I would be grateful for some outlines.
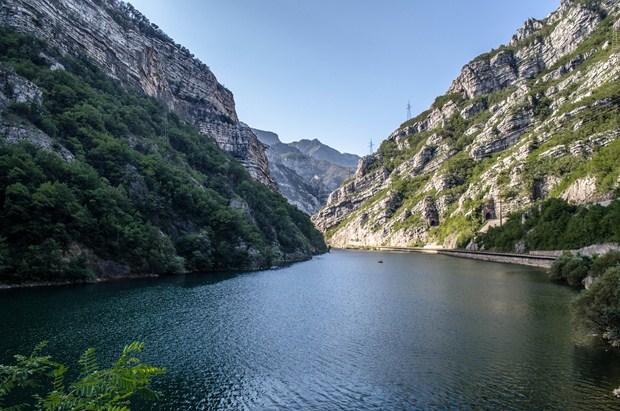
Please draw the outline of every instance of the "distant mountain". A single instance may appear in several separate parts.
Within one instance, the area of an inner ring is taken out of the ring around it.
[[[256,129],[252,129],[252,130],[257,137],[258,137],[259,141],[266,145],[270,146],[277,143],[281,143],[277,134],[273,132],[260,130]]]
[[[440,244],[446,247],[465,246],[487,221],[526,210],[548,198],[562,198],[573,203],[589,204],[616,198],[620,195],[620,48],[620,9],[618,0],[562,0],[559,8],[543,20],[528,19],[507,44],[475,58],[465,66],[444,95],[438,97],[429,109],[398,127],[381,145],[375,154],[363,158],[354,178],[330,195],[328,203],[313,219],[316,226],[324,232],[331,246],[399,246]]]
[[[357,167],[360,157],[356,155],[348,153],[341,153],[335,149],[322,143],[317,139],[309,140],[303,139],[299,141],[290,143],[289,145],[296,148],[304,154],[319,160],[323,160],[346,167]]]
[[[277,184],[280,191],[289,201],[307,214],[314,214],[325,204],[330,192],[338,188],[345,180],[353,177],[359,156],[351,154],[343,154],[317,140],[303,140],[291,143],[282,143],[277,134],[265,130],[252,129],[257,138],[268,147],[266,151],[269,162],[270,174]]]

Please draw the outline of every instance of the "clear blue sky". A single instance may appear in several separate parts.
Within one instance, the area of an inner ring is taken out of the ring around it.
[[[234,93],[239,119],[253,127],[276,132],[284,142],[316,138],[341,151],[366,155],[371,137],[376,146],[406,119],[406,102],[411,102],[413,116],[429,107],[435,97],[443,94],[464,65],[478,55],[506,43],[529,16],[542,19],[559,6],[560,0],[425,0],[129,0],[132,4],[178,43],[182,44],[212,69],[218,80]]]

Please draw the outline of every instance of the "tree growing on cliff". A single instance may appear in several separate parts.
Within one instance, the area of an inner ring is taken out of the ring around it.
[[[0,278],[4,272],[9,268],[9,251],[8,246],[4,237],[0,236]]]

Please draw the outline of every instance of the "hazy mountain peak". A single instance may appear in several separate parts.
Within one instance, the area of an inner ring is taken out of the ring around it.
[[[260,142],[268,146],[271,146],[278,143],[281,143],[278,134],[274,133],[275,132],[261,130],[253,128],[252,129],[252,130]]]
[[[347,153],[343,153],[323,143],[316,138],[312,140],[304,139],[289,144],[299,149],[303,153],[317,159],[328,161],[332,163],[347,167],[356,167],[360,157],[356,155]]]

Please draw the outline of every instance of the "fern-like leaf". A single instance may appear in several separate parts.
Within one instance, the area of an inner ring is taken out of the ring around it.
[[[99,370],[99,367],[96,360],[95,353],[95,348],[90,348],[85,351],[79,359],[78,363],[82,368],[82,375],[85,376],[94,373]]]
[[[64,376],[65,374],[68,370],[68,368],[63,365],[60,365],[59,367],[53,370],[54,379],[53,383],[54,391],[63,391],[64,389]]]

